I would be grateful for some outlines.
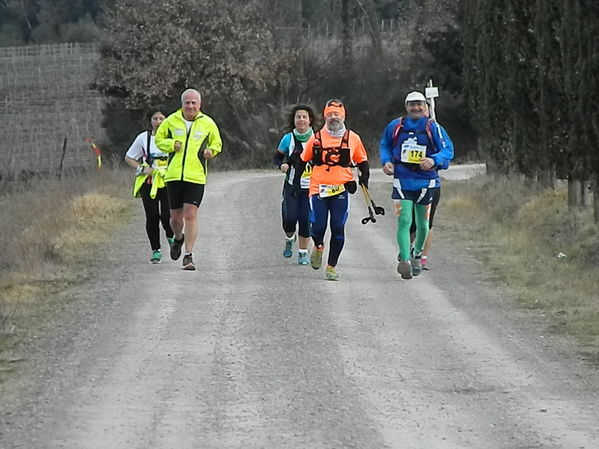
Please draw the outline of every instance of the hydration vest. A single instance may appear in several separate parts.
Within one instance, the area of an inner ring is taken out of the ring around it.
[[[322,147],[321,138],[321,133],[319,130],[315,135],[315,140],[313,144],[313,153],[312,164],[315,166],[325,165],[330,166],[350,167],[351,161],[349,142],[348,144],[350,131],[348,128],[343,136],[339,147]]]
[[[302,143],[292,132],[291,137],[293,141],[294,146],[292,151],[291,152],[288,157],[288,161],[290,165],[294,166],[297,162],[299,159],[299,157],[303,150],[303,146]]]
[[[403,128],[403,122],[405,117],[400,117],[398,122],[396,125],[392,135],[393,141],[393,148],[397,145],[398,138],[402,128]],[[432,136],[431,125],[436,121],[430,117],[426,124],[425,131],[427,135],[431,145],[434,145],[433,137]]]
[[[427,157],[438,152],[433,139],[431,127],[435,120],[431,118],[428,119],[423,129],[419,122],[416,129],[405,130],[404,121],[405,117],[400,117],[400,118],[394,129],[392,137],[393,146],[392,147],[394,163],[399,163],[413,170],[419,170],[419,166],[415,164],[407,163],[402,162],[400,157],[401,151],[401,144],[408,138],[416,137],[417,141],[419,145],[426,145],[426,155]],[[403,133],[405,138],[402,138],[400,142],[400,137]]]

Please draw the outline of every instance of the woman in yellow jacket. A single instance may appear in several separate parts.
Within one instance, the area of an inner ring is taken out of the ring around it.
[[[173,241],[173,232],[170,225],[170,215],[168,199],[163,177],[167,166],[167,155],[158,150],[155,144],[155,136],[156,130],[165,117],[160,111],[156,111],[150,116],[151,129],[143,132],[138,135],[126,153],[125,162],[137,171],[133,194],[136,197],[141,197],[146,217],[146,230],[152,251],[151,264],[161,264],[160,222],[165,232],[170,245]]]
[[[171,225],[175,237],[170,254],[173,260],[178,260],[184,243],[185,253],[183,259],[183,270],[195,270],[192,253],[197,236],[197,212],[203,198],[207,169],[207,160],[217,155],[222,150],[222,142],[218,128],[213,119],[201,112],[201,95],[196,89],[186,89],[181,96],[182,107],[163,121],[156,133],[156,144],[158,148],[169,155],[169,162],[165,176],[171,212]]]

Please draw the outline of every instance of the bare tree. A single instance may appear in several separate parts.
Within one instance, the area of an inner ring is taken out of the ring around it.
[[[30,20],[30,16],[34,14],[35,0],[6,0],[7,8],[14,4],[11,9],[13,9],[18,12],[27,28],[30,35],[33,28],[32,24]]]
[[[381,61],[383,53],[382,48],[381,31],[379,13],[378,15],[373,0],[356,0],[356,1],[366,18],[368,25],[369,35],[371,39],[374,56]]]
[[[341,4],[342,12],[341,10],[342,28],[342,57],[345,73],[351,73],[353,65],[353,35],[351,27],[350,12],[350,6],[351,0],[342,0]]]

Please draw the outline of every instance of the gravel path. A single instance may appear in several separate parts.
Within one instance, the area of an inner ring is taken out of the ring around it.
[[[410,281],[402,281],[395,271],[394,219],[389,195],[380,184],[389,180],[376,173],[371,191],[388,212],[374,224],[360,225],[365,209],[361,197],[353,196],[345,249],[339,262],[340,282],[326,282],[322,273],[283,258],[279,212],[280,176],[269,173],[213,173],[200,212],[200,234],[196,251],[198,272],[182,272],[179,262],[166,261],[156,266],[148,264],[141,205],[133,229],[115,237],[114,261],[97,270],[97,276],[78,292],[49,332],[28,342],[29,359],[22,366],[22,378],[0,386],[0,448],[157,448],[196,449],[271,448],[442,449],[599,448],[599,374],[580,359],[573,344],[546,334],[542,321],[516,308],[485,276],[483,268],[459,248],[442,242],[442,204],[437,222],[438,230],[430,271]]]

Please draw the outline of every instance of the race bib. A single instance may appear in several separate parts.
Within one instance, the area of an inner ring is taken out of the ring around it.
[[[400,160],[405,163],[420,164],[421,159],[426,156],[426,145],[418,145],[416,137],[407,139],[402,145],[401,148],[401,155]]]
[[[160,169],[165,168],[168,166],[168,160],[166,160],[154,159],[152,163],[152,168],[156,169]]]
[[[319,197],[321,198],[325,198],[334,196],[342,193],[346,190],[344,184],[336,185],[319,184]]]

